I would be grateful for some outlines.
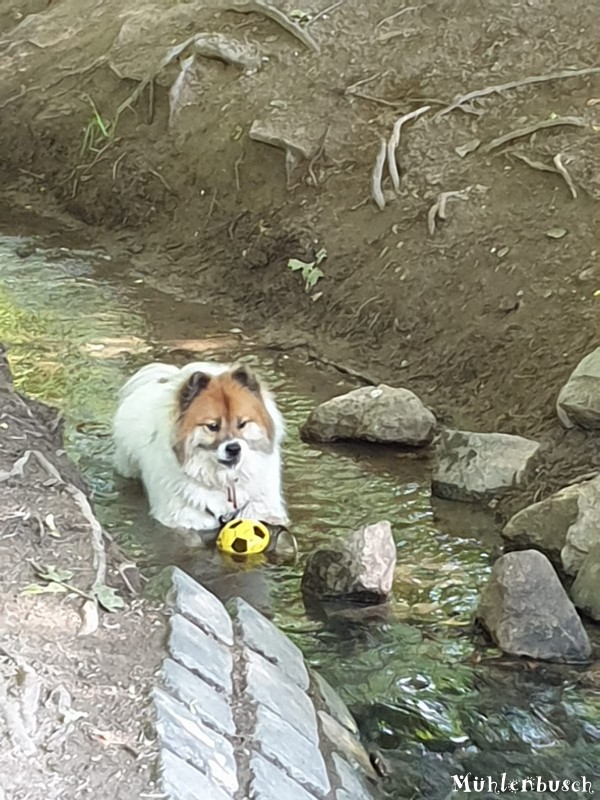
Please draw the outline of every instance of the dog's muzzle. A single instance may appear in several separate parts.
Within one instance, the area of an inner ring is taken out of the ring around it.
[[[225,444],[219,458],[219,463],[229,467],[236,467],[241,458],[242,446],[237,442],[233,441]]]

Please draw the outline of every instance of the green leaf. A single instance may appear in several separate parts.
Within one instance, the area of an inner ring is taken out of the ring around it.
[[[72,571],[58,568],[50,565],[39,568],[41,569],[38,572],[39,577],[50,582],[54,581],[61,582],[67,582],[72,578],[74,574]]]
[[[68,592],[67,588],[61,584],[53,582],[44,585],[33,583],[26,586],[21,592],[22,595],[27,596],[32,596],[50,593],[58,594]]]
[[[101,584],[94,588],[94,594],[99,604],[108,612],[113,612],[125,607],[125,603],[122,597],[117,594],[115,589],[104,584]]]
[[[316,265],[319,265],[326,257],[327,259],[327,251],[325,248],[321,248],[316,254],[315,261]]]
[[[315,262],[304,262],[298,259],[291,258],[288,262],[288,267],[293,271],[297,271],[301,270],[304,271],[308,268],[314,267]]]
[[[315,284],[325,275],[319,268],[315,268],[309,272],[306,276],[306,284],[307,290],[314,288]]]

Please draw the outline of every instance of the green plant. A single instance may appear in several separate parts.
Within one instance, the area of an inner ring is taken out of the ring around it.
[[[314,260],[310,262],[306,262],[293,258],[288,260],[288,268],[295,272],[300,270],[305,284],[305,291],[309,292],[315,287],[317,283],[324,275],[323,271],[318,267],[327,256],[327,251],[322,247],[316,254]]]
[[[115,123],[109,120],[104,120],[91,97],[84,95],[84,98],[90,103],[92,110],[92,117],[88,125],[84,128],[81,152],[82,157],[88,151],[97,152],[100,146],[110,141],[114,135]]]

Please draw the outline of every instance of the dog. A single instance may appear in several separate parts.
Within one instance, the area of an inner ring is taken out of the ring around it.
[[[145,365],[127,381],[121,390],[113,425],[116,471],[124,477],[140,479],[145,487],[152,516],[167,527],[201,531],[218,529],[223,521],[238,515],[262,521],[270,525],[287,525],[288,519],[281,486],[281,443],[284,436],[283,418],[271,394],[247,366],[197,362],[180,368],[162,363]]]

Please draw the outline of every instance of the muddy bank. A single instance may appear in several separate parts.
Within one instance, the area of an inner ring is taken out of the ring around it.
[[[152,733],[148,691],[163,653],[164,619],[157,609],[136,597],[134,575],[110,542],[104,542],[83,491],[82,479],[62,449],[61,418],[56,410],[20,396],[13,389],[4,359],[0,365],[0,562],[0,626],[3,634],[0,655],[0,700],[2,771],[0,787],[7,797],[50,798],[129,798],[153,791],[155,749]],[[100,601],[120,612],[109,615]]]
[[[577,361],[598,343],[597,244],[599,77],[595,70],[600,20],[586,0],[564,7],[560,0],[510,7],[501,2],[417,3],[401,13],[391,0],[365,4],[350,0],[324,14],[311,4],[290,25],[263,13],[238,13],[224,0],[197,7],[191,3],[121,6],[115,1],[41,3],[0,2],[3,29],[0,92],[0,168],[8,204],[19,202],[87,225],[90,236],[118,257],[119,268],[177,295],[216,305],[231,320],[266,329],[275,346],[321,355],[372,380],[387,380],[416,390],[441,420],[457,427],[496,430],[539,438],[543,445],[538,468],[523,497],[505,502],[505,513],[600,466],[594,435],[560,429],[553,410],[557,392]],[[389,178],[383,182],[385,209],[379,210],[371,198],[371,177],[381,136],[388,140],[396,118],[429,104],[431,109],[403,127],[398,155],[401,185],[394,199]],[[542,81],[488,93],[449,109],[455,95],[537,76],[553,76]],[[206,58],[206,45],[191,39],[198,33],[216,35],[220,58]],[[444,192],[456,192],[438,212],[431,212]],[[294,271],[287,265],[292,257],[310,266]],[[565,79],[566,67],[584,72]],[[327,257],[310,267],[322,249]],[[289,15],[294,4],[280,3]]]

